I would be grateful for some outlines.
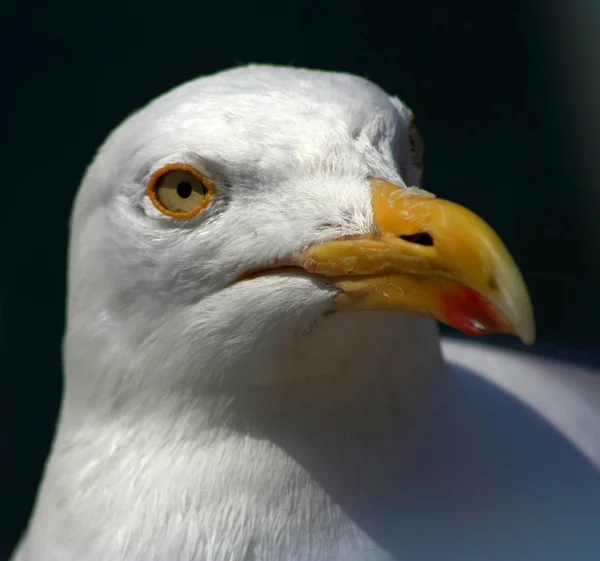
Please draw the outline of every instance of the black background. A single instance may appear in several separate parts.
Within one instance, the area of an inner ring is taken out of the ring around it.
[[[590,352],[598,339],[595,323],[600,307],[596,294],[600,281],[597,265],[600,247],[586,243],[589,235],[581,218],[585,201],[580,186],[582,161],[571,124],[573,110],[561,70],[562,49],[555,26],[557,18],[541,11],[548,4],[510,0],[479,2],[428,0],[367,2],[355,0],[312,2],[149,2],[32,2],[3,6],[4,103],[2,220],[4,231],[1,307],[2,383],[0,410],[0,559],[7,555],[25,526],[51,438],[59,402],[68,216],[77,185],[94,152],[110,130],[136,108],[183,81],[241,63],[266,62],[347,71],[367,76],[391,93],[399,95],[414,110],[426,147],[424,188],[466,205],[488,220],[506,242],[522,270],[532,294],[540,339],[539,352],[558,343]]]

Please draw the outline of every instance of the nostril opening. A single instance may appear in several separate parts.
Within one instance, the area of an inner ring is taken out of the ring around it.
[[[413,243],[420,245],[427,246],[434,246],[434,241],[430,234],[424,232],[414,233],[416,234],[398,236],[402,239],[408,242]]]

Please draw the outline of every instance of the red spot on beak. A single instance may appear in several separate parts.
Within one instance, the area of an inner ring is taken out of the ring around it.
[[[462,287],[442,295],[442,307],[447,323],[466,334],[475,336],[490,333],[496,333],[504,331],[504,324],[499,313],[487,299],[471,288]]]

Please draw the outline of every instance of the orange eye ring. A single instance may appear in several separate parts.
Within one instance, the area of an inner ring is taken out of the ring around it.
[[[153,173],[149,181],[146,189],[146,193],[156,208],[163,214],[176,218],[189,218],[194,216],[208,206],[215,192],[214,185],[209,179],[199,172],[194,167],[184,164],[168,164],[162,167]],[[177,211],[168,209],[161,201],[159,195],[159,188],[161,188],[161,181],[174,172],[181,172],[184,174],[189,174],[196,184],[201,186],[204,191],[204,195],[200,202],[189,211]]]

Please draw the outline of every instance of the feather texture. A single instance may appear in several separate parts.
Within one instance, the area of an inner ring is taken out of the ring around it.
[[[192,81],[153,101],[118,127],[97,154],[81,185],[72,218],[67,332],[64,345],[65,389],[59,425],[31,522],[14,561],[164,561],[298,561],[481,560],[590,559],[600,544],[595,528],[600,517],[599,375],[473,344],[446,343],[443,357],[435,323],[420,317],[379,312],[327,314],[333,288],[307,276],[280,273],[229,284],[243,272],[265,266],[316,243],[339,237],[374,233],[368,177],[376,177],[404,186],[418,185],[420,172],[411,159],[409,135],[410,109],[365,79],[343,74],[265,66],[249,66]],[[179,222],[160,214],[144,193],[151,174],[169,161],[192,165],[211,178],[219,191],[214,203],[197,217]]]

